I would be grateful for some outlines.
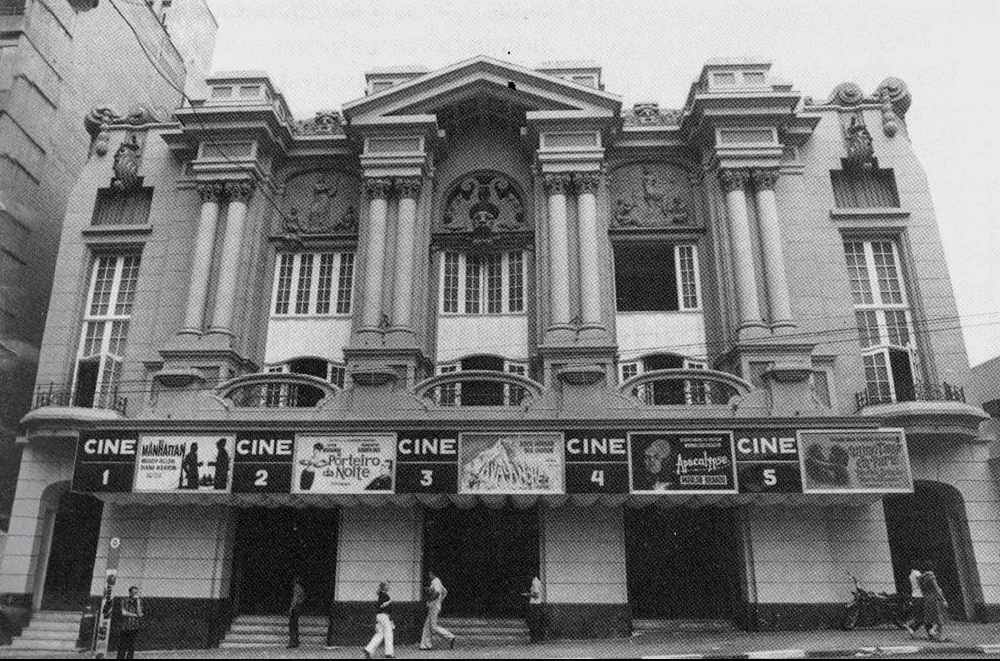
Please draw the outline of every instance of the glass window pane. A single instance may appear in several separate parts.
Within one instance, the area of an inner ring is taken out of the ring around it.
[[[877,402],[891,402],[891,388],[885,354],[880,352],[863,356],[866,381],[866,393]]]
[[[287,314],[289,310],[289,306],[291,294],[291,285],[293,261],[293,254],[280,254],[279,264],[277,289],[275,305],[275,314]]]
[[[342,253],[338,283],[338,295],[336,312],[339,314],[347,314],[351,313],[353,287],[354,253]]]
[[[300,266],[295,309],[296,314],[308,314],[310,306],[310,291],[311,287],[314,256],[311,254],[303,254],[299,256],[300,260]]]
[[[458,312],[459,281],[459,253],[446,253],[444,263],[444,278],[442,295],[443,299],[442,308],[443,312],[450,313],[454,313]]]
[[[519,252],[513,252],[509,254],[509,277],[508,310],[511,312],[522,312],[524,309],[524,272],[523,253]]]
[[[108,312],[117,258],[113,256],[101,256],[95,264],[96,276],[93,294],[89,311],[90,316],[105,316]]]
[[[480,310],[480,265],[479,260],[470,256],[467,260],[466,265],[466,274],[465,283],[466,287],[465,306],[465,312],[468,314],[477,314]]]
[[[683,309],[697,309],[699,306],[696,282],[695,261],[695,247],[690,245],[678,246],[678,265],[680,276],[680,290],[682,306]]]
[[[503,312],[502,306],[503,302],[502,265],[502,255],[496,254],[483,259],[486,270],[487,284],[487,313],[495,314]]]
[[[855,304],[872,304],[873,300],[867,265],[865,259],[864,251],[862,242],[844,242],[845,250],[852,295]]]
[[[884,304],[903,304],[901,283],[894,256],[893,243],[885,241],[871,243],[873,258],[875,263],[881,301]]]
[[[131,314],[136,288],[140,261],[138,256],[133,255],[122,258],[123,262],[117,299],[114,314],[121,316],[126,316]]]
[[[888,333],[888,340],[890,344],[905,347],[910,345],[910,336],[906,310],[885,310],[886,326]]]
[[[332,253],[324,253],[320,255],[316,308],[316,314],[328,314],[331,306],[332,286],[332,279],[335,255]]]
[[[864,349],[880,344],[880,338],[877,313],[871,310],[859,310],[855,312],[861,345]]]

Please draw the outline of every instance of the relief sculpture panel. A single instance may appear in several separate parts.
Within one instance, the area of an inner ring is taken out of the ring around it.
[[[356,234],[358,225],[358,209],[361,181],[359,177],[345,172],[324,170],[308,172],[294,175],[286,182],[282,206],[282,217],[283,231],[287,234],[307,235],[312,234]]]
[[[695,224],[694,201],[690,173],[677,165],[660,163],[641,163],[621,166],[612,171],[610,179],[611,226],[617,228],[643,228]]]

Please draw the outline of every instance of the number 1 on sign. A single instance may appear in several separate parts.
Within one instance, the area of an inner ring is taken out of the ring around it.
[[[106,486],[109,484],[110,469],[105,469],[102,474],[102,484]]]
[[[591,481],[601,487],[605,487],[605,475],[604,470],[593,470],[591,477]]]

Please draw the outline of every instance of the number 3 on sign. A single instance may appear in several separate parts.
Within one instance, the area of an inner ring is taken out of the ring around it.
[[[260,469],[256,471],[255,476],[254,486],[259,487],[264,487],[268,486],[268,478],[269,476],[267,470]]]
[[[601,487],[605,487],[605,474],[604,470],[593,470],[591,477],[591,482],[595,483]]]
[[[428,487],[433,484],[433,470],[423,469],[425,470],[421,470],[421,478],[420,482],[421,486]]]

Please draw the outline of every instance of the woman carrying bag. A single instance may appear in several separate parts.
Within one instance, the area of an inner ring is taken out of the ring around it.
[[[376,606],[376,631],[372,639],[363,650],[366,658],[371,658],[378,646],[384,642],[384,646],[386,658],[393,658],[394,654],[393,637],[393,630],[394,626],[391,619],[392,601],[388,594],[388,581],[382,581],[379,585]]]
[[[933,571],[934,567],[933,563],[926,563],[923,571],[918,579],[924,600],[924,614],[923,621],[927,630],[929,639],[938,642],[945,642],[942,632],[943,623],[947,614],[948,603],[937,581]]]

